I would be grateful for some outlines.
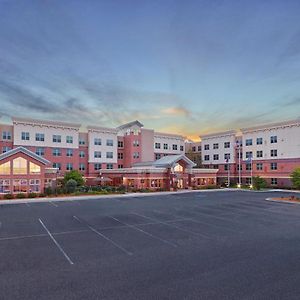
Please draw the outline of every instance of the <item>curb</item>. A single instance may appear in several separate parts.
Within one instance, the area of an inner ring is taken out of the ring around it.
[[[265,199],[266,201],[275,202],[285,203],[292,204],[298,204],[299,206],[300,202],[292,201],[280,200],[276,200],[272,198],[267,198]]]

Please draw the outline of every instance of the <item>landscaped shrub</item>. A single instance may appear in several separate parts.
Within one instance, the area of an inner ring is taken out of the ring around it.
[[[51,187],[46,187],[45,190],[45,194],[49,196],[49,195],[53,194],[53,191]]]
[[[300,189],[300,168],[296,168],[292,173],[291,176],[291,180],[294,188],[296,189]]]
[[[253,188],[257,190],[259,190],[263,188],[266,188],[267,184],[266,180],[264,179],[259,176],[255,176],[254,178],[253,176]]]
[[[17,195],[16,193],[16,198],[18,199],[22,199],[26,198],[26,194],[22,193],[18,193]]]
[[[35,198],[39,195],[36,193],[28,193],[27,197],[30,198]]]
[[[73,179],[69,179],[66,183],[65,186],[66,192],[69,193],[74,193],[76,189],[77,185],[77,181]]]
[[[12,194],[5,194],[3,198],[6,199],[10,200],[8,199],[14,199],[14,195]]]
[[[41,193],[37,196],[40,197],[45,197],[48,196],[44,193]]]

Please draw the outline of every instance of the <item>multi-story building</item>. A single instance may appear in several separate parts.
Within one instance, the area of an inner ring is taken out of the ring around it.
[[[265,179],[269,186],[277,186],[282,187],[291,185],[290,175],[295,168],[300,166],[300,120],[298,120],[269,124],[242,129],[210,134],[201,136],[202,154],[202,164],[208,168],[215,168],[219,170],[217,175],[219,184],[228,183],[228,178],[231,183],[252,184],[252,176],[259,176]]]
[[[145,129],[141,123],[137,121],[131,122],[115,128],[109,128],[94,126],[88,126],[85,132],[80,131],[81,124],[38,120],[22,118],[12,118],[12,125],[0,125],[0,149],[3,154],[9,153],[2,156],[4,160],[9,160],[10,153],[17,155],[20,153],[24,156],[28,155],[28,162],[33,158],[35,163],[47,164],[41,168],[42,171],[52,175],[55,170],[55,177],[61,177],[66,172],[73,170],[79,170],[86,179],[90,183],[101,174],[103,170],[108,170],[130,168],[139,163],[143,163],[152,162],[168,155],[180,155],[184,154],[184,138],[179,135],[155,132],[153,129]],[[36,160],[37,156],[41,158],[41,162]],[[14,149],[18,149],[16,152],[10,152]],[[8,172],[6,168],[3,172]],[[39,187],[44,187],[41,183]],[[12,178],[10,183],[14,182]],[[24,160],[23,164],[27,165]]]
[[[194,142],[190,140],[186,140],[185,143],[185,153],[187,157],[195,163],[198,168],[202,167],[203,166],[202,161],[202,150],[201,141],[195,142]]]

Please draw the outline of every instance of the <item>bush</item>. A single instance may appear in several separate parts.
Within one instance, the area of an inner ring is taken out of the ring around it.
[[[6,199],[14,199],[14,195],[12,194],[5,194],[3,198]]]
[[[72,179],[72,180],[76,181],[76,186],[83,186],[84,184],[84,180],[82,175],[79,171],[75,170],[73,170],[71,171],[66,173],[63,180],[65,187],[67,183],[67,182]]]
[[[69,179],[66,183],[65,186],[67,194],[68,193],[74,193],[76,189],[77,185],[77,181],[73,179]]]
[[[30,192],[32,193],[28,193],[27,197],[30,198],[35,198],[39,195],[36,193]]]
[[[17,195],[16,193],[16,198],[18,199],[22,199],[26,198],[26,194],[22,193],[18,193]]]
[[[48,196],[44,193],[41,193],[37,196],[40,197],[45,197]]]
[[[257,190],[259,190],[263,188],[266,188],[267,184],[266,180],[260,177],[261,176],[259,176],[253,177],[253,181],[252,179],[253,184],[253,188]]]
[[[294,188],[296,189],[300,189],[300,168],[296,168],[292,173],[291,176],[291,180]]]
[[[53,191],[51,187],[46,187],[45,190],[45,194],[49,196],[50,195],[54,192]]]

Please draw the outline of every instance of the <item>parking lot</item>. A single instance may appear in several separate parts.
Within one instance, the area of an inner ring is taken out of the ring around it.
[[[232,192],[208,192],[203,192],[169,195],[157,195],[145,197],[109,198],[102,198],[91,200],[0,205],[0,299],[299,299],[300,289],[300,205],[266,201],[264,199],[281,193]]]

